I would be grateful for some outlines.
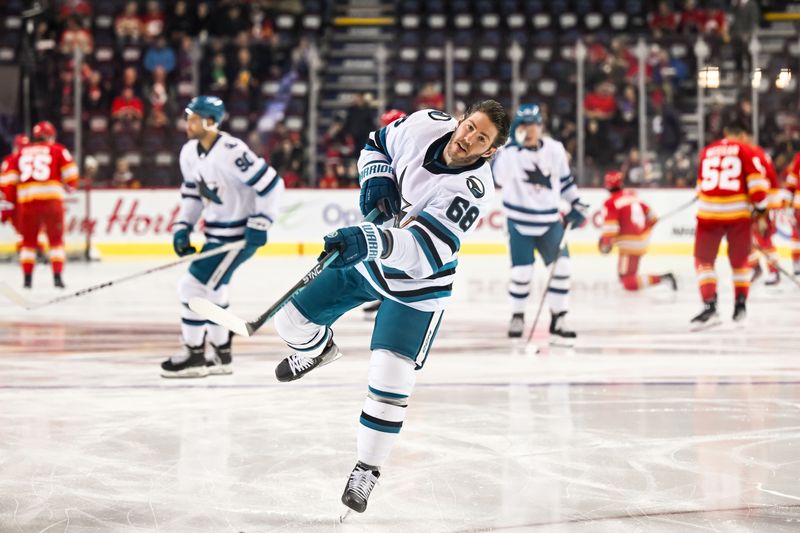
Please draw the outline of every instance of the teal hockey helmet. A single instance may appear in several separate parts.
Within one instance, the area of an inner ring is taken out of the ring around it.
[[[193,98],[185,108],[186,115],[197,114],[203,118],[211,118],[217,124],[221,123],[225,114],[225,107],[223,102],[220,98],[213,96],[205,96],[201,95]]]
[[[522,145],[525,138],[524,132],[517,133],[517,128],[522,125],[535,124],[542,125],[543,119],[541,109],[539,105],[534,103],[527,103],[519,105],[512,121],[510,131],[513,133],[511,134],[512,144]]]

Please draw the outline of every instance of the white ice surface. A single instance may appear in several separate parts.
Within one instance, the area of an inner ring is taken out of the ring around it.
[[[232,376],[176,381],[159,378],[159,362],[179,349],[176,269],[31,312],[0,302],[0,532],[258,532],[291,531],[395,532],[538,531],[557,532],[800,531],[800,290],[786,281],[775,290],[758,284],[752,289],[747,324],[733,327],[729,268],[719,260],[722,327],[702,333],[688,333],[687,324],[700,307],[690,257],[646,257],[643,270],[675,270],[681,286],[677,295],[660,286],[637,294],[624,293],[614,277],[614,258],[576,257],[569,324],[580,333],[575,349],[546,349],[547,313],[533,342],[546,348],[536,356],[507,339],[506,258],[466,256],[460,262],[454,298],[415,391],[400,438],[364,513],[339,524],[340,495],[355,460],[355,433],[365,391],[370,325],[356,309],[338,323],[334,333],[345,357],[289,385],[274,381],[273,367],[287,352],[269,323],[254,338],[234,340],[235,372]],[[232,309],[248,318],[260,314],[313,263],[313,258],[258,258],[243,266],[232,283]],[[109,261],[66,266],[67,292],[148,268],[166,260]],[[48,268],[39,265],[30,297],[42,301],[62,293],[52,289]],[[19,288],[22,276],[15,265],[2,264],[0,278]],[[538,279],[529,306],[532,318],[544,274],[537,264]]]

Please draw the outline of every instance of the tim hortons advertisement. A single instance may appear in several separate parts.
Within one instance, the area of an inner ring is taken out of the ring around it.
[[[98,190],[92,192],[87,210],[85,193],[76,193],[67,202],[65,226],[67,244],[85,241],[85,231],[91,232],[92,243],[103,253],[117,255],[171,253],[171,227],[178,215],[180,196],[177,190]],[[283,201],[282,214],[270,231],[267,253],[304,253],[303,245],[316,248],[325,234],[339,227],[355,224],[361,220],[357,190],[299,190],[286,191]],[[638,195],[660,215],[673,213],[652,230],[651,253],[691,253],[695,222],[694,218],[696,207],[691,203],[694,190],[660,190],[644,189]],[[499,193],[492,211],[481,220],[473,234],[463,242],[463,253],[506,254],[506,225]],[[601,207],[609,193],[600,189],[583,189],[582,202],[589,204],[588,223],[582,228],[571,232],[569,239],[571,250],[577,253],[595,253],[602,220]],[[11,249],[17,238],[10,224],[0,225],[0,246]],[[776,244],[786,246],[790,230],[788,215],[780,214],[779,219],[779,235]],[[202,243],[202,228],[197,228],[193,239]],[[682,205],[687,207],[676,212]]]

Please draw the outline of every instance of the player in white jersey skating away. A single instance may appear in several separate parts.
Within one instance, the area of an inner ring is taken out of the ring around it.
[[[570,344],[577,334],[565,328],[564,320],[568,307],[571,268],[567,246],[559,256],[559,247],[565,230],[564,223],[574,227],[580,226],[585,220],[577,186],[571,173],[565,149],[562,143],[543,135],[543,119],[540,107],[535,104],[521,104],[514,117],[511,127],[511,142],[499,150],[493,162],[493,171],[496,185],[502,189],[503,204],[507,219],[512,264],[509,288],[512,312],[508,336],[514,338],[522,336],[524,325],[524,313],[533,274],[534,250],[538,251],[546,266],[557,260],[552,280],[547,288],[546,299],[551,312],[550,334],[551,342]],[[560,207],[563,199],[570,207],[562,225]]]
[[[379,207],[384,212],[375,224],[367,222],[338,230],[324,237],[326,251],[339,250],[341,255],[275,316],[275,329],[294,352],[276,367],[276,377],[281,381],[292,381],[339,356],[330,326],[346,312],[369,301],[381,300],[372,335],[367,397],[363,406],[357,438],[357,463],[348,480],[341,501],[356,512],[364,512],[370,494],[402,426],[415,380],[415,371],[423,368],[451,293],[456,270],[461,239],[477,226],[479,219],[491,208],[494,191],[489,159],[508,137],[510,119],[501,105],[491,99],[472,105],[461,122],[438,110],[421,110],[371,133],[358,161],[361,182],[360,209],[364,215]]]
[[[183,353],[166,360],[161,365],[163,377],[204,377],[210,375],[232,373],[231,334],[227,329],[207,321],[187,307],[191,297],[203,297],[222,307],[228,307],[228,284],[234,271],[267,242],[267,233],[278,213],[278,206],[284,187],[281,176],[242,141],[218,130],[225,113],[223,101],[215,97],[197,96],[186,107],[186,132],[189,140],[182,148],[179,159],[183,182],[181,188],[181,202],[178,220],[173,227],[173,248],[179,256],[196,253],[190,242],[190,232],[202,217],[206,242],[201,251],[210,250],[230,242],[245,240],[243,248],[192,262],[188,271],[179,281],[178,292],[181,304]],[[207,352],[205,346],[207,337],[212,349]]]

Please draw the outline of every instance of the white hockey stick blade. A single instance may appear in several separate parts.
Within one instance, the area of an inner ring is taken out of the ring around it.
[[[16,304],[29,310],[38,307],[36,303],[29,300],[10,287],[6,282],[0,282],[0,291],[3,295]]]
[[[204,318],[224,327],[237,334],[246,337],[250,336],[247,327],[246,321],[238,317],[231,312],[203,298],[198,297],[194,297],[189,300],[188,305],[190,309]]]

